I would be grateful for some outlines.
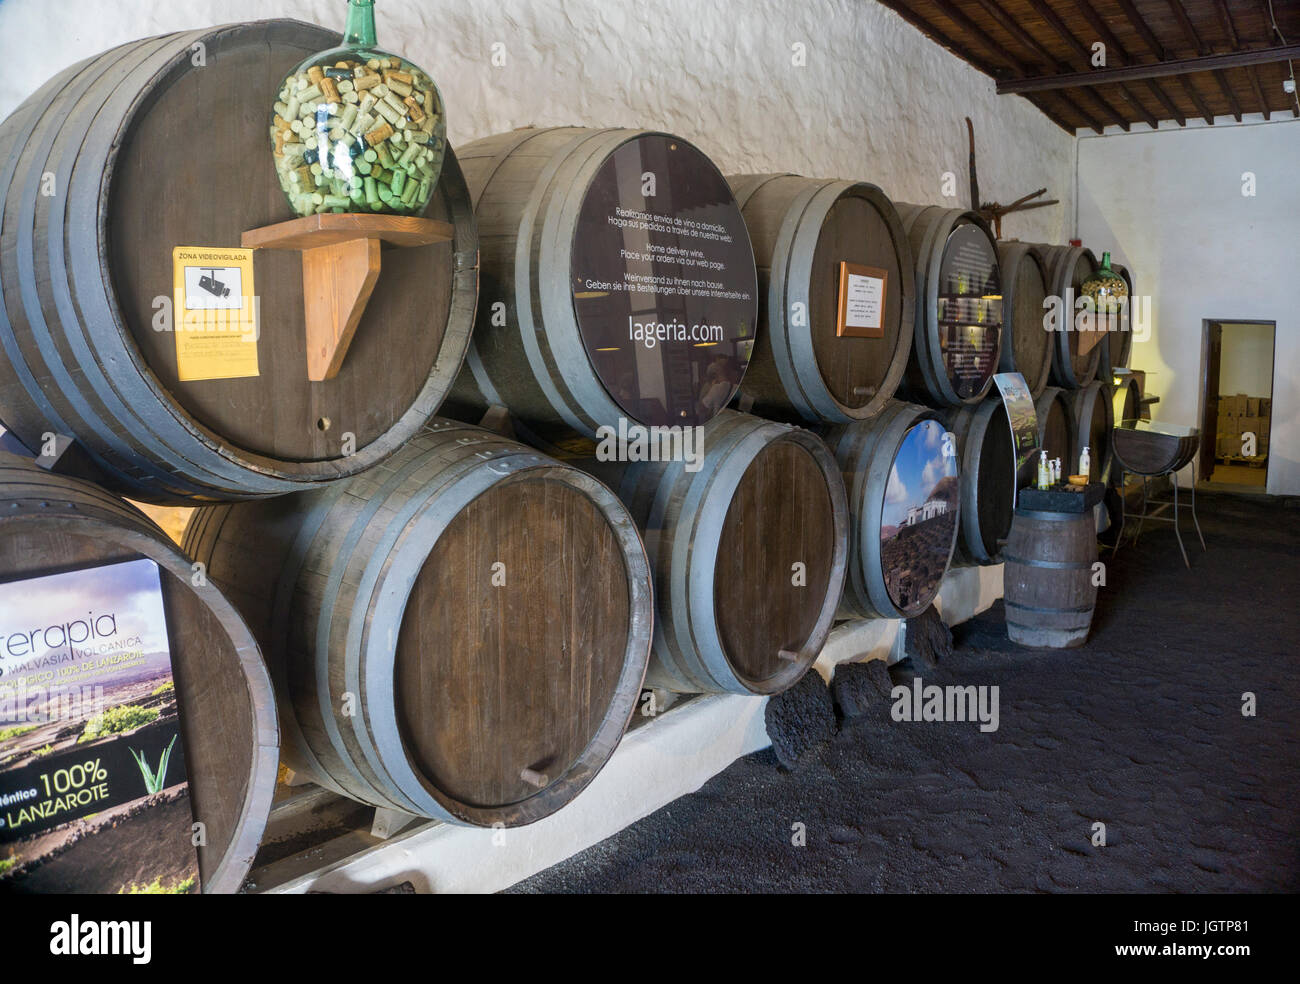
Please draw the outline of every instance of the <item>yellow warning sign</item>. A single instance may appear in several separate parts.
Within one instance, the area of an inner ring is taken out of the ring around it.
[[[175,247],[173,251],[175,332],[178,373],[180,381],[192,381],[259,376],[257,352],[258,328],[258,301],[254,288],[253,250],[241,248]]]

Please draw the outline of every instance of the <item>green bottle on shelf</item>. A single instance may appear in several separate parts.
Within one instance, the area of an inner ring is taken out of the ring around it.
[[[1109,251],[1104,251],[1101,263],[1096,271],[1084,280],[1080,288],[1081,295],[1091,297],[1099,321],[1104,322],[1114,318],[1117,328],[1122,308],[1122,302],[1128,298],[1128,287],[1124,280],[1111,268]]]
[[[429,74],[401,57],[377,48],[373,0],[350,0],[342,46],[310,56],[286,77],[276,95],[270,130],[274,163],[283,189],[295,214],[302,216],[325,212],[352,212],[418,215],[426,209],[440,176],[446,150],[445,109],[438,89]]]

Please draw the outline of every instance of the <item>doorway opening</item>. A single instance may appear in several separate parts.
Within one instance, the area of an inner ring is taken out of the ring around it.
[[[1264,493],[1266,489],[1271,427],[1276,322],[1270,321],[1216,319],[1203,321],[1203,366],[1201,408],[1201,449],[1197,478],[1211,487],[1235,491]]]

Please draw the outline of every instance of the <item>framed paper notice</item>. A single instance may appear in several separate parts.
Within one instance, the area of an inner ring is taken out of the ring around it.
[[[842,261],[840,265],[837,330],[837,337],[883,338],[884,334],[883,322],[887,284],[887,270]]]

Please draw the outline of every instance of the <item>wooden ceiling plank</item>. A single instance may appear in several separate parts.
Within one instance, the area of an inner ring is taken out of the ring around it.
[[[1109,51],[1113,51],[1123,63],[1135,64],[1136,61],[1089,0],[1075,0],[1076,9],[1089,24],[1096,27]],[[1161,85],[1153,79],[1145,79],[1144,85],[1170,115],[1179,126],[1186,126],[1185,116]]]
[[[1215,0],[1216,8],[1224,35],[1230,46],[1235,50],[1243,48],[1240,38],[1225,0]],[[1259,82],[1257,71],[1254,66],[1247,66],[1245,70],[1261,112],[1265,120],[1270,119],[1270,109]]]
[[[1180,0],[1167,0],[1168,5],[1172,11],[1195,55],[1203,57],[1212,53],[1200,37],[1187,11]],[[1235,120],[1241,123],[1243,115],[1241,107],[1231,87],[1222,71],[1216,70],[1213,74]]]

